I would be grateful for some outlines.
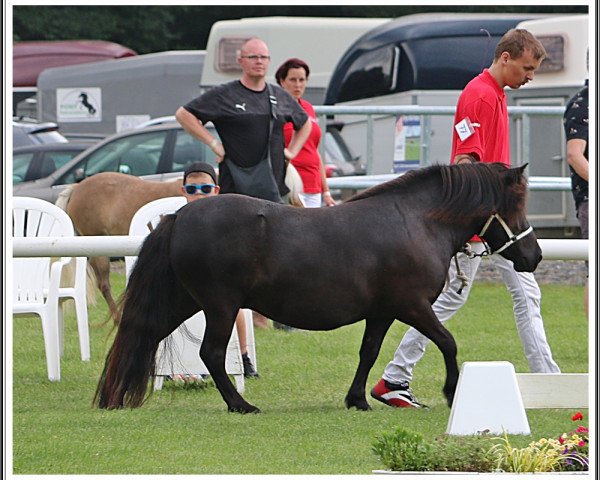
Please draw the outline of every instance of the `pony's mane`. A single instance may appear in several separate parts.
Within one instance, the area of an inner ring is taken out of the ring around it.
[[[440,198],[439,205],[429,212],[429,216],[445,223],[466,221],[474,215],[486,215],[491,212],[498,213],[509,222],[518,216],[522,216],[525,205],[527,188],[525,180],[518,168],[508,171],[508,176],[500,174],[508,170],[507,166],[497,163],[478,163],[462,165],[437,165],[410,171],[402,176],[364,191],[350,198],[348,202],[359,200],[396,191],[415,184],[423,183],[431,177],[441,177],[441,191],[434,194]]]

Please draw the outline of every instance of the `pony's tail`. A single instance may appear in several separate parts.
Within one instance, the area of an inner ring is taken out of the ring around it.
[[[62,210],[67,211],[67,206],[73,191],[73,186],[69,186],[61,191],[58,196],[57,201],[56,199],[55,205],[62,209]]]
[[[112,409],[126,407],[135,408],[141,406],[147,397],[146,393],[149,379],[155,377],[155,357],[160,340],[170,333],[169,326],[175,307],[176,290],[183,288],[174,273],[169,261],[170,237],[176,214],[165,215],[154,231],[147,236],[143,244],[125,290],[119,301],[119,307],[121,318],[113,344],[107,356],[105,364],[93,401],[100,408]]]

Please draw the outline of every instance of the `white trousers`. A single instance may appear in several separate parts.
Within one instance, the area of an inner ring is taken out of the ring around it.
[[[517,330],[532,373],[559,373],[560,369],[553,360],[550,348],[547,342],[540,310],[541,292],[533,274],[528,272],[516,272],[513,263],[496,253],[490,257],[496,267],[500,272],[513,301],[513,309]],[[460,253],[457,258],[462,272],[470,280],[460,296],[457,292],[462,282],[457,278],[455,262],[452,258],[449,271],[449,284],[431,307],[442,325],[448,320],[465,304],[482,257],[470,259],[464,254]],[[393,383],[412,380],[412,373],[415,365],[421,359],[430,340],[411,327],[406,333],[396,351],[393,359],[386,367],[383,374],[384,379]],[[471,244],[473,252],[480,253],[485,249],[480,241]]]
[[[315,194],[299,193],[300,200],[301,200],[305,208],[318,208],[322,206],[322,194],[320,193]]]

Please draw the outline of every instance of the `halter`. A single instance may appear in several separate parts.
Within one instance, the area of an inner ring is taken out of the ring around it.
[[[529,234],[533,231],[533,227],[531,226],[519,234],[515,235],[500,215],[494,212],[488,219],[478,235],[481,239],[485,249],[482,253],[476,253],[471,250],[468,243],[464,246],[462,251],[470,258],[483,257],[499,253],[503,251],[515,243]],[[494,219],[498,220],[498,221],[503,228],[509,239],[506,243],[496,250],[494,251],[489,245],[483,237],[489,228]],[[461,272],[456,255],[454,257],[457,270],[457,276],[461,281],[461,286],[456,293],[461,294],[463,289],[468,283],[467,277]]]
[[[533,231],[533,227],[531,226],[519,234],[515,235],[499,214],[495,213],[488,218],[481,231],[478,235],[482,240],[486,250],[480,254],[471,253],[471,258],[477,256],[487,256],[499,253],[503,251],[515,243],[529,234]],[[494,219],[498,220],[498,221],[503,228],[509,239],[506,243],[496,250],[494,252],[483,237]]]

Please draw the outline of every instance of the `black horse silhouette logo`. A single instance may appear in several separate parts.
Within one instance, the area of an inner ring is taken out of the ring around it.
[[[92,116],[96,113],[96,109],[88,100],[88,94],[84,92],[81,92],[79,96],[80,102],[88,111]]]

